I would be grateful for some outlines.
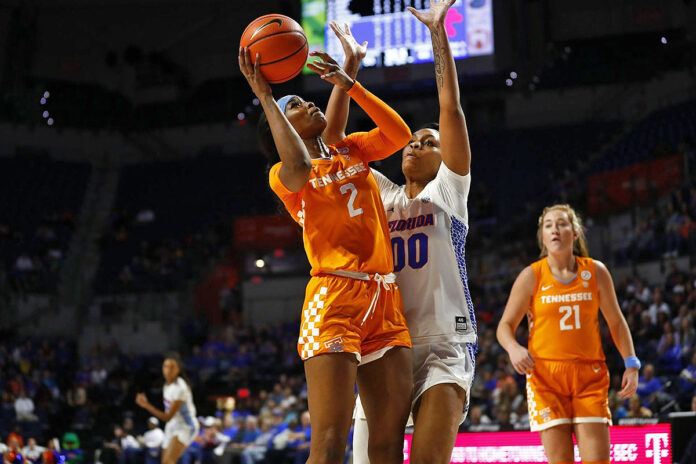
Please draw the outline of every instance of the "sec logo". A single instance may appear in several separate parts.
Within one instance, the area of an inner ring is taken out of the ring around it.
[[[591,272],[587,270],[585,270],[581,272],[580,276],[582,280],[589,280],[591,277]]]

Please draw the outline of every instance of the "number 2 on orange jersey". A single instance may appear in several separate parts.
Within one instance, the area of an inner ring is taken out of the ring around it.
[[[340,193],[345,194],[350,190],[350,195],[347,206],[349,211],[350,217],[354,217],[363,213],[363,208],[354,208],[354,202],[357,195],[357,190],[355,186],[351,183],[347,183],[340,186]]]

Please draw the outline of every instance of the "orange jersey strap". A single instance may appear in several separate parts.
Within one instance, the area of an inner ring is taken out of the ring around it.
[[[365,162],[384,159],[406,145],[412,136],[410,130],[398,113],[377,97],[365,89],[359,82],[356,81],[347,93],[367,114],[378,127],[366,133],[355,133],[350,135],[345,139],[351,141],[360,151]],[[344,142],[339,142],[339,146]]]

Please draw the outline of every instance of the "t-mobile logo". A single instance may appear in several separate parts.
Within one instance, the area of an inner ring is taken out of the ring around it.
[[[646,458],[653,458],[653,464],[661,464],[661,458],[666,458],[669,454],[669,435],[666,433],[648,433],[645,436]]]

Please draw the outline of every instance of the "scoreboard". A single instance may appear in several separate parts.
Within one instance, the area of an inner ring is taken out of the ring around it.
[[[302,0],[302,25],[308,37],[310,50],[325,50],[340,62],[344,61],[340,43],[328,25],[331,20],[341,24],[348,23],[357,42],[368,41],[368,51],[362,65],[366,67],[392,67],[433,61],[429,30],[405,8],[411,6],[420,10],[429,8],[430,0]],[[457,0],[448,12],[445,25],[455,59],[494,54],[492,0]]]

